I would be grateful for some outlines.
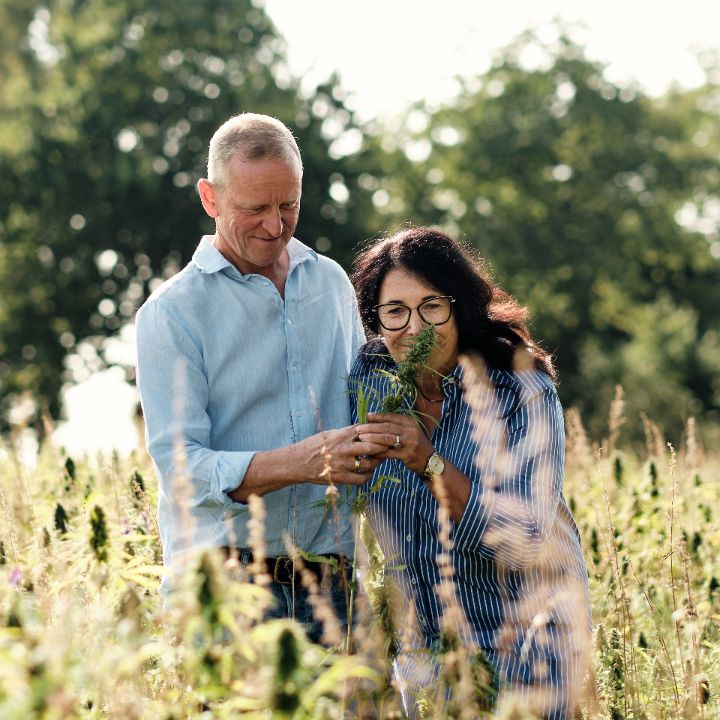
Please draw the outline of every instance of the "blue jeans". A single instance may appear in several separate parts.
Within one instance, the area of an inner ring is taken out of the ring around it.
[[[298,574],[294,584],[283,584],[271,581],[268,587],[275,599],[275,604],[267,613],[268,618],[290,618],[302,624],[311,642],[320,643],[323,637],[324,625],[321,619],[317,617],[310,600],[310,592],[303,586]],[[346,567],[334,571],[330,564],[323,569],[323,575],[318,580],[320,596],[330,608],[337,619],[343,639],[347,636],[348,622],[348,610],[351,596],[352,570],[351,563],[346,560]],[[239,559],[241,564],[246,565],[250,559],[242,551]],[[355,613],[353,613],[353,627],[356,623]]]

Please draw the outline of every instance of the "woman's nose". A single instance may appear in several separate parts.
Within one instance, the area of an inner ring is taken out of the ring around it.
[[[414,333],[418,333],[422,331],[427,325],[421,318],[417,308],[413,308],[411,311],[410,318],[408,323],[408,327],[410,331]]]

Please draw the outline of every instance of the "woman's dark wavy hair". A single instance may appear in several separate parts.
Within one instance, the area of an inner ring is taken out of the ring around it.
[[[513,370],[516,350],[530,351],[536,368],[545,372],[555,381],[556,376],[550,355],[533,341],[526,324],[528,313],[508,294],[496,286],[472,251],[466,246],[454,240],[438,229],[429,227],[411,227],[375,241],[361,251],[353,266],[352,279],[357,294],[360,312],[365,328],[377,335],[380,329],[377,315],[373,309],[378,303],[381,285],[389,270],[399,268],[415,275],[443,295],[451,295],[456,299],[453,310],[458,330],[458,349],[460,353],[479,353],[489,368]]]

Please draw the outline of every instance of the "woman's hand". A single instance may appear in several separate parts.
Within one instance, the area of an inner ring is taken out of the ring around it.
[[[385,446],[387,449],[372,456],[373,461],[389,458],[400,459],[408,469],[422,476],[428,460],[434,449],[428,437],[411,416],[397,414],[384,414],[370,413],[367,424],[355,426],[357,437],[362,443],[369,443],[375,446]],[[446,503],[450,516],[455,523],[459,523],[465,510],[470,494],[471,483],[469,478],[445,458],[445,469],[442,482],[435,480],[426,484],[439,502]]]
[[[428,438],[420,427],[412,417],[396,413],[386,414],[370,413],[368,417],[368,423],[356,426],[357,437],[361,442],[386,446],[386,450],[373,456],[377,459],[401,459],[407,468],[419,474],[424,472],[428,459],[434,450]]]

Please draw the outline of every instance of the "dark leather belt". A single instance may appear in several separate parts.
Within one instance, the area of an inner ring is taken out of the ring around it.
[[[271,577],[273,582],[283,585],[292,585],[294,580],[298,585],[301,581],[300,574],[300,567],[304,568],[313,574],[320,581],[329,568],[334,575],[341,568],[347,566],[347,560],[342,556],[335,554],[322,554],[322,561],[312,561],[301,558],[296,564],[291,556],[281,556],[273,558],[264,558],[264,571]],[[223,547],[222,549],[228,556],[233,555],[238,556],[243,563],[250,564],[254,563],[253,553],[247,549]]]

